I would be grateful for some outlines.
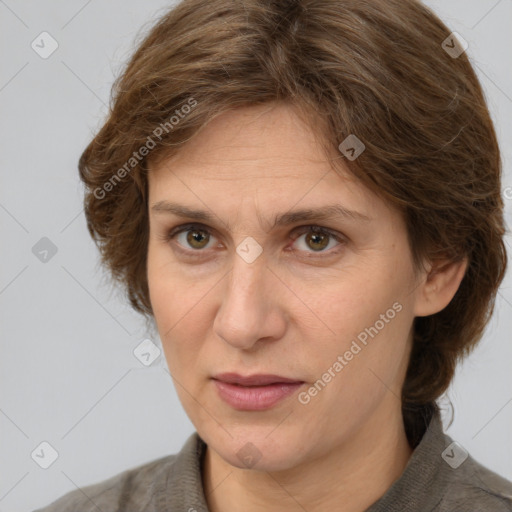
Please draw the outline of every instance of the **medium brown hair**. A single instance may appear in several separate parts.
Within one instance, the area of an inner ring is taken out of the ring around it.
[[[297,107],[316,131],[320,126],[327,155],[352,133],[365,144],[366,149],[354,162],[340,154],[340,160],[361,182],[404,214],[415,268],[444,255],[456,262],[467,256],[469,266],[454,298],[440,313],[414,319],[414,338],[409,367],[403,388],[403,412],[409,438],[415,445],[420,427],[419,413],[436,409],[435,400],[446,390],[454,374],[456,363],[477,344],[493,311],[495,298],[507,266],[501,188],[501,155],[484,94],[466,53],[454,58],[442,45],[452,33],[430,9],[415,0],[185,0],[160,17],[142,41],[113,86],[109,117],[80,157],[79,172],[86,186],[85,209],[88,228],[114,281],[123,284],[131,305],[148,318],[152,316],[146,271],[148,232],[147,180],[148,162],[161,162],[178,151],[182,145],[212,118],[234,108],[285,100]]]

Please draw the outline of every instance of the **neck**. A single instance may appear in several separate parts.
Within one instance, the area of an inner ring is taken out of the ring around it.
[[[275,512],[285,510],[307,510],[313,512],[328,510],[339,510],[342,503],[344,512],[361,512],[378,500],[401,475],[412,453],[406,437],[401,411],[387,409],[374,415],[347,440],[343,440],[324,455],[283,471],[272,472],[241,469],[230,465],[208,446],[203,463],[203,484],[208,507],[211,512],[230,512],[239,509],[242,502],[245,512]]]

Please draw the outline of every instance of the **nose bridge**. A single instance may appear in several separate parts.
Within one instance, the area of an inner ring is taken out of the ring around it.
[[[239,348],[249,348],[261,338],[273,336],[271,324],[268,320],[268,316],[271,312],[273,306],[269,299],[268,288],[271,275],[266,267],[265,259],[262,254],[249,264],[242,255],[234,254],[233,265],[225,284],[220,305],[215,319],[214,328],[216,332],[222,339],[230,344]]]
[[[245,320],[247,325],[258,320],[254,317],[262,314],[263,303],[259,302],[265,286],[266,277],[265,258],[262,245],[253,237],[255,224],[248,219],[258,219],[256,201],[256,197],[251,195],[244,195],[239,198],[234,230],[232,234],[235,243],[232,270],[228,279],[228,288],[222,304],[227,314],[233,316],[232,320],[233,328],[237,317],[240,321]]]
[[[275,278],[267,268],[268,259],[263,247],[265,243],[265,232],[260,223],[261,218],[258,214],[258,201],[255,193],[239,196],[232,232],[234,244],[232,258],[232,268],[225,283],[221,300],[214,324],[214,330],[219,337],[234,347],[248,349],[261,338],[279,338],[282,334],[286,324],[279,313],[275,295],[269,292]]]
[[[261,255],[253,262],[249,263],[237,253],[233,259],[233,264],[227,286],[226,294],[223,302],[232,312],[236,312],[237,318],[248,320],[256,315],[261,315],[264,304],[262,299],[265,294],[265,282],[268,278],[264,260]],[[248,254],[252,251],[249,247]]]
[[[254,236],[258,236],[254,230],[258,223],[254,223],[248,219],[259,219],[257,214],[256,197],[251,195],[245,195],[240,198],[232,234],[235,244],[233,258],[233,265],[228,282],[229,289],[228,293],[229,297],[234,296],[238,302],[251,300],[251,294],[255,299],[258,292],[264,285],[265,275],[265,257],[262,246]],[[239,303],[238,308],[243,306]]]

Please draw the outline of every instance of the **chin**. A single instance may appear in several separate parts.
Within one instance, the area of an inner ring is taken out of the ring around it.
[[[241,449],[238,445],[232,448],[227,447],[218,454],[229,464],[240,469],[271,472],[287,470],[293,467],[298,463],[296,451],[292,447],[280,446],[279,450],[265,446],[259,445],[257,446],[249,440],[245,444],[241,442]]]
[[[283,425],[279,426],[274,430],[267,425],[261,427],[251,426],[241,426],[227,429],[232,437],[224,431],[214,433],[210,432],[206,435],[199,434],[213,451],[217,452],[228,464],[241,469],[249,469],[272,472],[290,469],[299,463],[303,453],[296,448],[304,446],[302,439],[297,438],[289,431],[289,427]]]

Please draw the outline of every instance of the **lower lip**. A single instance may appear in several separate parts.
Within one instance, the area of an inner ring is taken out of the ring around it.
[[[241,386],[213,379],[221,398],[232,407],[239,410],[264,410],[273,406],[283,399],[290,395],[303,385],[303,382],[293,383],[279,383],[262,386]]]

